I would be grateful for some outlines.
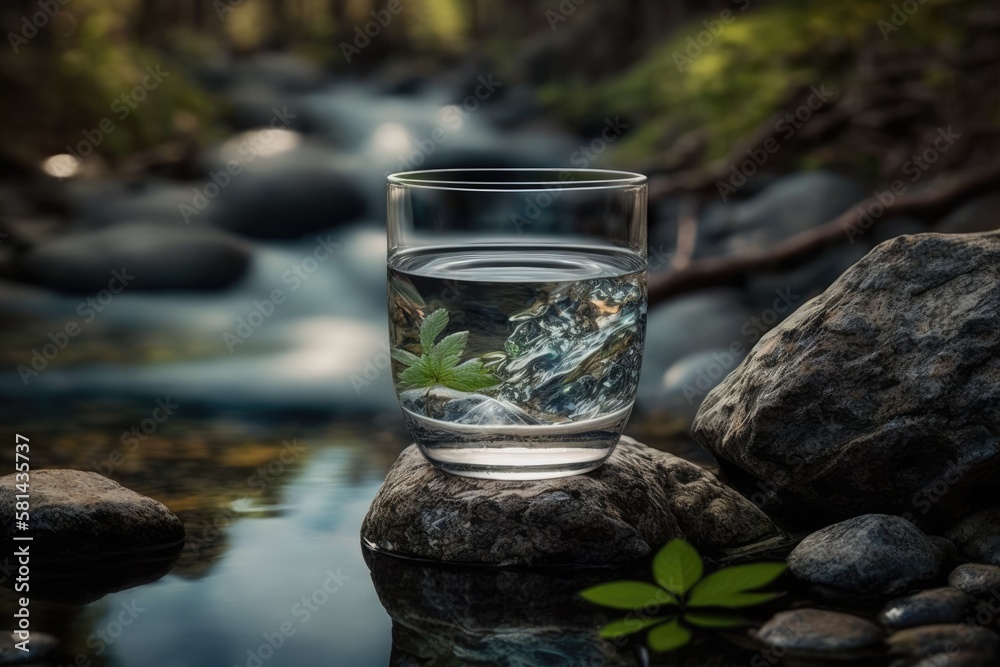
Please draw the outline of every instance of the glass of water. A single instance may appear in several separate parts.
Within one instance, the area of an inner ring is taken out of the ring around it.
[[[584,473],[600,466],[617,444],[635,400],[644,344],[646,313],[646,177],[632,172],[582,169],[455,169],[397,173],[388,177],[388,300],[392,377],[406,424],[425,457],[440,469],[459,475],[498,479],[536,479]]]

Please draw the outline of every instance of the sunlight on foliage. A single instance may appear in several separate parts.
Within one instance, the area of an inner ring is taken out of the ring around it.
[[[600,637],[611,639],[627,636],[651,628],[647,636],[647,643],[654,651],[667,652],[686,646],[694,636],[681,621],[696,627],[711,629],[739,627],[747,624],[746,619],[729,613],[713,611],[713,608],[731,609],[759,605],[779,597],[781,593],[756,591],[774,582],[786,569],[786,564],[766,562],[726,567],[704,577],[704,562],[693,546],[676,538],[663,547],[655,556],[652,567],[653,576],[658,585],[637,581],[623,580],[596,585],[579,592],[580,598],[601,606],[633,612],[625,618],[609,623],[599,630]],[[647,610],[662,608],[675,612],[671,615],[646,617]]]
[[[734,141],[748,133],[773,113],[789,94],[800,87],[821,82],[843,93],[854,59],[871,43],[892,51],[930,45],[944,47],[961,38],[957,30],[935,16],[935,7],[949,4],[929,0],[887,44],[878,30],[878,20],[888,18],[892,7],[876,0],[835,3],[806,0],[774,4],[741,12],[734,3],[732,20],[715,35],[702,36],[703,47],[695,40],[707,30],[700,20],[677,29],[669,40],[648,53],[628,71],[599,82],[580,80],[559,82],[544,89],[540,95],[548,106],[569,121],[580,121],[592,108],[625,115],[658,127],[658,132],[635,133],[622,139],[613,158],[626,164],[650,158],[668,137],[701,127],[709,131],[709,158],[725,155]],[[662,141],[650,143],[657,134]]]

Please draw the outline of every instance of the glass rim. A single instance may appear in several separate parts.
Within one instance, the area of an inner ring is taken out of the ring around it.
[[[410,188],[462,191],[510,192],[561,189],[582,190],[605,189],[617,189],[646,185],[647,179],[646,175],[621,170],[580,168],[516,168],[462,168],[415,170],[394,173],[387,176],[387,184]],[[519,172],[528,175],[551,174],[550,178],[523,180],[460,180],[445,177],[467,175],[510,174]],[[586,177],[582,180],[564,178],[566,174],[580,175]]]

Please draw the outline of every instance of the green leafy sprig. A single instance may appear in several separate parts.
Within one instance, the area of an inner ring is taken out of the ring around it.
[[[473,392],[497,385],[497,380],[483,365],[478,358],[459,363],[468,341],[469,331],[464,331],[448,335],[439,342],[435,342],[448,324],[449,314],[446,309],[441,308],[427,315],[420,327],[419,336],[423,354],[419,357],[401,348],[393,348],[390,355],[393,359],[407,367],[399,375],[399,389],[428,388],[437,385],[459,391]]]
[[[600,636],[609,639],[619,638],[651,628],[647,636],[647,644],[655,651],[666,652],[678,649],[688,644],[694,635],[686,625],[710,629],[736,627],[748,624],[746,618],[717,610],[743,608],[762,604],[779,597],[781,593],[756,591],[777,579],[788,567],[783,563],[765,562],[725,567],[705,577],[703,560],[692,545],[676,538],[663,547],[654,558],[652,572],[656,585],[647,582],[623,580],[593,586],[578,593],[582,598],[595,604],[620,610],[638,611],[652,608],[666,609],[667,613],[651,617],[644,613],[632,615],[605,625],[600,631]]]

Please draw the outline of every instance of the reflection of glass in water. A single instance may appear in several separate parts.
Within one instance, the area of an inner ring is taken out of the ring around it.
[[[640,255],[619,248],[546,246],[486,245],[426,249],[394,255],[389,266],[390,336],[396,350],[393,374],[404,415],[419,443],[439,465],[455,473],[469,472],[469,466],[494,466],[487,476],[526,478],[518,469],[529,464],[539,477],[582,472],[596,467],[608,455],[631,410],[638,382],[645,325],[645,261]],[[432,375],[406,370],[416,357],[434,355],[421,344],[421,326],[431,313],[445,308],[448,325],[433,339],[453,353],[447,364],[480,372]],[[465,338],[460,350],[453,344]]]

